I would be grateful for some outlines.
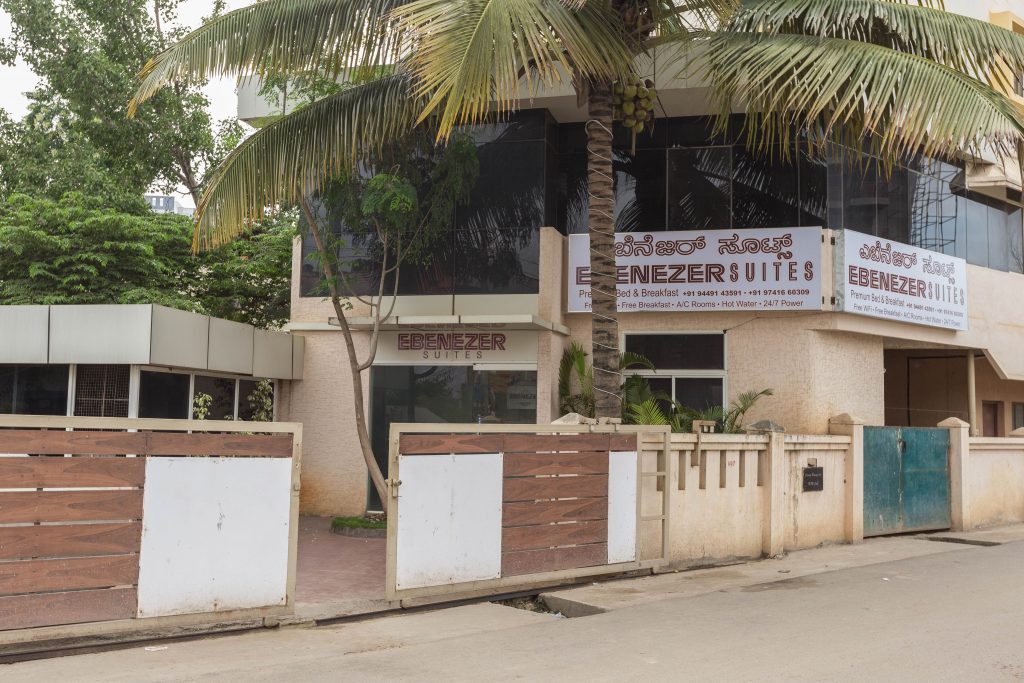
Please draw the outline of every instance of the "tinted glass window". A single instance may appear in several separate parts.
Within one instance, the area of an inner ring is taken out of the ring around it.
[[[537,293],[539,285],[539,229],[490,229],[486,230],[463,230],[455,232],[455,292],[459,294],[483,293],[506,294]]]
[[[779,149],[763,154],[754,154],[743,147],[735,146],[733,160],[733,228],[746,228],[792,227],[797,225],[799,218],[798,176],[796,165],[791,158],[785,162]]]
[[[724,335],[716,334],[631,334],[626,336],[626,350],[644,356],[652,362],[657,370],[691,369],[724,369]]]
[[[584,233],[588,231],[587,159],[585,154],[568,154],[559,157],[558,204],[558,225],[565,234]]]
[[[727,229],[731,227],[732,180],[732,147],[708,147],[691,149],[673,149],[668,152],[668,229]]]
[[[878,182],[877,167],[873,161],[866,161],[862,167],[851,161],[844,163],[843,202],[844,215],[843,222],[845,228],[866,234],[877,235]]]
[[[239,390],[238,419],[246,421],[272,421],[274,416],[274,385],[272,380],[239,380]]]
[[[905,169],[897,168],[888,173],[880,167],[877,186],[877,212],[876,217],[877,233],[879,237],[904,243],[910,243],[909,218],[908,212],[910,204],[908,182],[908,173]]]
[[[494,143],[481,145],[478,149],[480,172],[468,203],[457,210],[456,227],[462,229],[506,228],[521,227],[539,228],[545,223],[545,199],[546,185],[544,175],[546,152],[544,142],[520,142],[516,143]]]
[[[209,396],[209,402],[205,419],[215,420],[234,419],[235,413],[235,379],[196,375],[194,382],[194,394],[192,408],[192,418],[199,419],[197,408],[200,396]]]
[[[68,365],[0,365],[0,414],[61,415],[67,415],[68,381]]]
[[[831,227],[829,216],[829,160],[816,157],[812,158],[802,149],[798,154],[799,174],[799,208],[800,212],[799,225],[804,226],[812,226]]]
[[[187,419],[190,415],[189,394],[190,377],[186,374],[143,371],[140,374],[139,401],[139,418]]]
[[[664,150],[638,150],[635,156],[616,151],[613,165],[615,193],[615,228],[617,232],[647,232],[663,230],[665,226],[666,159]]]
[[[686,378],[680,377],[675,379],[675,399],[684,406],[697,410],[702,410],[723,405],[723,380],[719,378]]]

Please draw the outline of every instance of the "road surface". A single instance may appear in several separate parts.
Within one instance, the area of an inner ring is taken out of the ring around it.
[[[396,616],[340,626],[280,630],[202,640],[0,666],[3,683],[56,681],[446,681],[729,681],[1011,681],[1024,679],[1024,542],[987,547],[921,541],[937,553],[745,586],[731,586],[709,593],[643,603],[592,616],[567,619],[488,604]]]

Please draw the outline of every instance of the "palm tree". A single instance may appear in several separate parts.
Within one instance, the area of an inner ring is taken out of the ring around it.
[[[721,115],[739,107],[761,125],[746,127],[749,144],[766,148],[804,130],[802,140],[813,152],[836,140],[858,149],[864,141],[887,165],[920,152],[941,156],[967,148],[990,149],[1009,156],[1024,139],[1024,120],[1004,94],[1014,74],[1024,73],[1024,38],[1002,28],[942,11],[940,0],[699,0],[264,0],[211,21],[152,59],[145,68],[133,106],[173,81],[191,83],[225,75],[275,77],[314,72],[333,78],[391,64],[387,74],[308,105],[270,124],[241,144],[210,177],[196,215],[195,247],[210,247],[235,237],[269,205],[295,204],[367,153],[430,118],[442,140],[456,127],[515,109],[518,102],[551,87],[570,84],[588,113],[588,211],[591,245],[595,414],[611,418],[621,414],[618,330],[615,294],[612,149],[614,83],[632,78],[641,57],[657,55],[661,75],[692,67],[707,80]]]

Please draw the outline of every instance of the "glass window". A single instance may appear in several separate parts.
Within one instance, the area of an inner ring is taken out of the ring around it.
[[[1012,403],[1013,425],[1013,430],[1024,428],[1024,403]]]
[[[455,294],[485,293],[490,294],[530,294],[539,292],[539,250],[540,234],[538,229],[489,229],[485,230],[463,230],[455,232]]]
[[[146,371],[141,371],[140,376],[138,417],[145,418],[186,419],[190,416],[189,394],[190,378],[189,374]]]
[[[988,207],[988,267],[997,270],[1006,271],[1010,270],[1010,257],[1011,245],[1009,220],[1011,214],[1001,207],[992,205]]]
[[[480,162],[479,175],[468,202],[456,210],[456,229],[538,228],[545,224],[546,194],[545,172],[546,142],[518,142],[513,144],[493,143],[479,146],[477,153]]]
[[[881,238],[904,243],[910,243],[909,225],[909,207],[908,170],[901,168],[895,168],[888,172],[883,168],[878,168],[876,225],[877,229],[877,235]]]
[[[877,235],[878,183],[877,164],[871,159],[860,165],[855,160],[845,160],[843,171],[843,208],[844,212],[843,225],[847,229],[871,235]]]
[[[560,157],[559,166],[557,222],[561,230],[566,234],[579,234],[588,232],[587,158],[585,154],[567,154]]]
[[[812,157],[803,148],[797,153],[799,168],[799,226],[832,227],[830,219],[831,198],[829,194],[831,165],[827,158]]]
[[[474,370],[472,374],[473,384],[473,398],[472,415],[473,421],[485,423],[533,423],[536,419],[537,388],[536,371],[480,371]]]
[[[111,417],[128,417],[130,370],[129,365],[77,365],[76,370],[74,416]],[[187,383],[186,385],[185,399],[182,408],[182,418],[187,414]]]
[[[0,414],[59,415],[67,415],[68,386],[69,370],[67,365],[0,365]]]
[[[675,377],[674,382],[674,398],[679,404],[692,409],[700,411],[724,405],[724,379],[719,377]]]
[[[619,152],[615,153],[613,165],[615,193],[615,232],[649,232],[665,230],[665,199],[666,185],[665,181],[666,161],[664,150],[638,150],[635,155]],[[584,201],[586,196],[584,188]]]
[[[238,420],[247,421],[272,421],[274,417],[274,396],[275,392],[274,381],[267,379],[261,380],[239,380]]]
[[[966,257],[969,263],[982,266],[988,266],[988,206],[972,197],[967,200],[966,251]]]
[[[626,351],[646,356],[658,371],[676,369],[699,370],[709,369],[720,370],[725,369],[724,344],[724,334],[628,334],[626,338]]]
[[[690,149],[673,149],[668,151],[668,180],[667,193],[669,229],[728,229],[732,227],[731,213],[732,201],[732,147],[706,147]]]
[[[766,153],[753,153],[741,146],[735,146],[733,156],[733,227],[738,229],[751,228],[792,227],[797,225],[799,219],[798,176],[796,165],[791,156],[788,161],[783,161],[780,148]]]
[[[235,379],[196,375],[194,381],[194,386],[192,406],[192,418],[200,419],[196,409],[200,403],[200,397],[209,397],[204,419],[215,420],[231,420],[235,418]]]

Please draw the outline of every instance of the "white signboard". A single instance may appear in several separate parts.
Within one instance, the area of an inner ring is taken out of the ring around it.
[[[481,363],[520,364],[536,364],[538,344],[536,332],[495,328],[473,328],[461,326],[449,328],[429,329],[416,329],[381,332],[374,364],[411,365],[469,365]]]
[[[753,310],[822,310],[822,276],[821,272],[822,230],[818,228],[786,228],[782,229],[624,233],[616,235],[617,304],[619,312],[712,311]],[[591,309],[589,235],[571,235],[569,245],[568,312],[587,312]]]
[[[838,310],[885,319],[957,330],[968,330],[966,260],[851,231],[837,231],[837,272],[836,293]]]

